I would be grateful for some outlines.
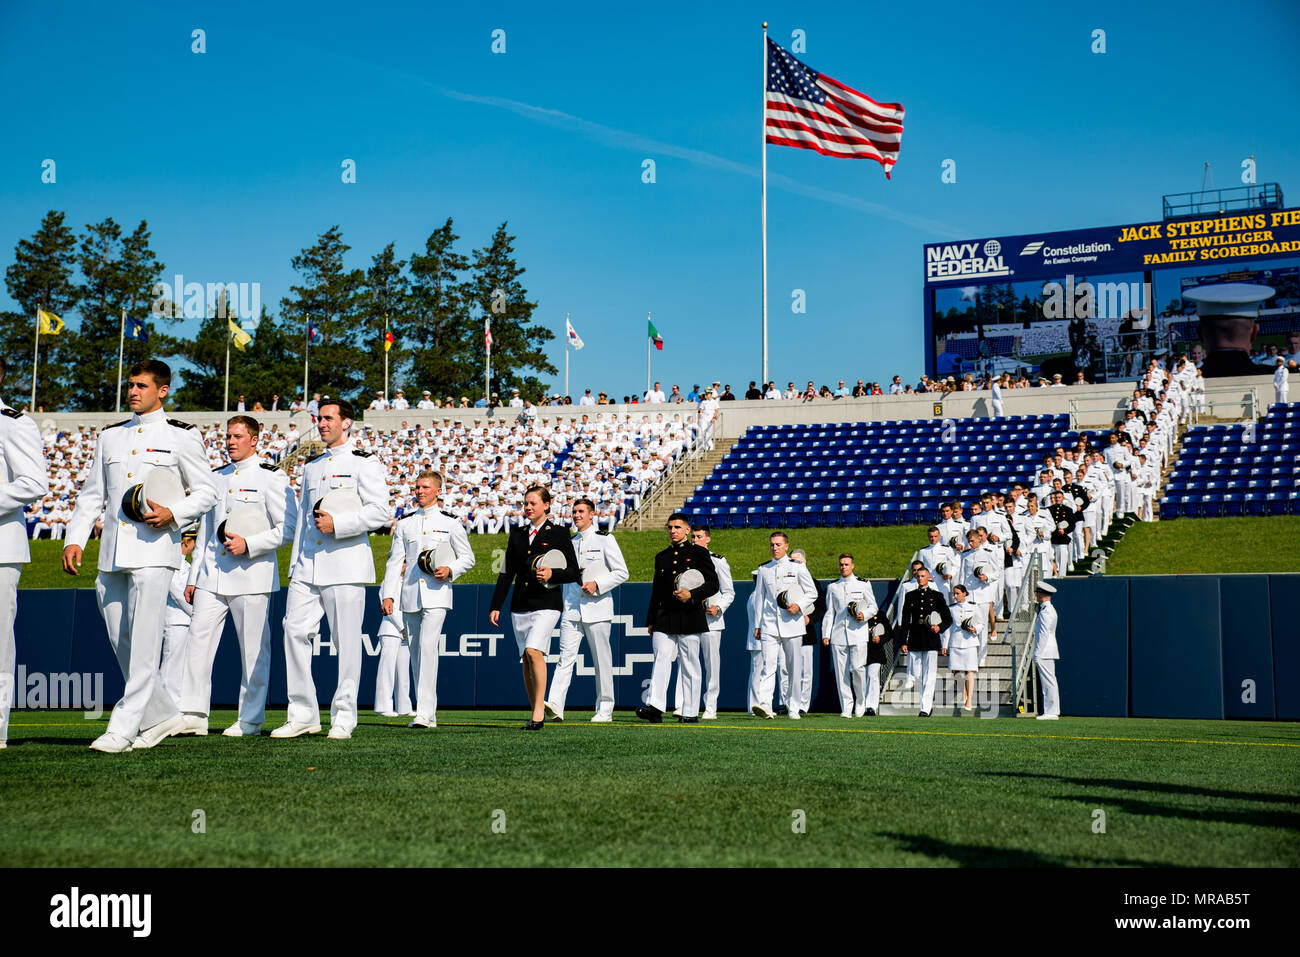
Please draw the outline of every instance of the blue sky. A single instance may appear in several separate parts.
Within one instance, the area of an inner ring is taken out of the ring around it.
[[[923,364],[921,246],[926,242],[1159,219],[1161,194],[1199,189],[1206,160],[1219,187],[1240,185],[1241,159],[1256,156],[1259,182],[1276,182],[1300,206],[1299,5],[1285,0],[1239,4],[1097,3],[1050,10],[1045,4],[673,4],[539,8],[535,4],[243,3],[6,3],[0,4],[0,81],[5,91],[5,147],[0,152],[0,260],[6,266],[49,208],[65,210],[76,229],[110,215],[129,227],[146,218],[167,271],[193,281],[258,282],[273,311],[295,278],[289,259],[337,222],[359,268],[390,240],[404,258],[450,215],[468,253],[508,219],[539,321],[557,333],[550,356],[563,383],[563,317],[568,311],[587,348],[572,355],[570,392],[589,386],[621,395],[644,386],[646,312],[667,341],[654,358],[654,378],[684,386],[720,378],[740,391],[761,373],[759,197],[762,19],[787,49],[794,29],[806,32],[805,63],[880,100],[901,102],[907,111],[900,159],[888,182],[877,164],[769,146],[769,375],[779,381],[915,378]],[[340,182],[342,160],[357,162],[357,183]],[[41,183],[41,162],[57,162],[57,183]],[[206,54],[190,52],[195,28],[206,30]],[[956,161],[957,183],[941,183],[943,160]],[[1106,31],[1106,53],[1091,53],[1093,29]],[[795,289],[805,290],[807,313],[791,313]],[[506,53],[490,52],[495,29],[505,30]],[[642,183],[643,160],[655,160],[656,182]]]

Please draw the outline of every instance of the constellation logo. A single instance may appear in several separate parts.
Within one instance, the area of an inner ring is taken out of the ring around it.
[[[68,894],[56,894],[51,899],[50,925],[54,928],[130,928],[134,937],[148,937],[151,932],[151,894],[82,894],[77,886],[73,886]]]
[[[1039,252],[1045,244],[1043,241],[1037,241],[1026,244],[1020,253],[1019,256],[1033,255]]]

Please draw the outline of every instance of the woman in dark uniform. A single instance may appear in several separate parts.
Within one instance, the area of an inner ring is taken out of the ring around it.
[[[512,626],[521,658],[524,683],[532,709],[531,719],[523,726],[526,731],[543,728],[546,679],[546,656],[549,652],[552,632],[558,625],[563,606],[562,591],[557,585],[579,581],[579,567],[567,528],[554,524],[549,517],[551,494],[544,486],[532,486],[525,495],[524,514],[529,523],[510,530],[506,551],[504,569],[498,578],[491,602],[490,621],[496,627],[507,593],[515,585],[510,604]],[[564,568],[533,567],[533,561],[553,549],[559,550],[567,560]]]

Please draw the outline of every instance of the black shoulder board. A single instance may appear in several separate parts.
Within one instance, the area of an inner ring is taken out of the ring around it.
[[[720,559],[724,559],[722,558],[724,557],[717,553],[710,552],[710,554],[713,558]]]
[[[115,423],[104,427],[105,429],[117,427],[126,426],[130,424],[131,420],[130,419]]]
[[[316,461],[328,455],[328,451],[324,451],[307,460],[308,464],[309,463]]]
[[[598,529],[596,534],[607,536],[612,533],[608,530],[604,530]]]
[[[259,463],[259,467],[266,470],[270,471],[275,472],[280,470],[278,466],[263,462],[264,463]]]
[[[360,457],[371,457],[371,453],[356,449],[353,449],[353,454]]]
[[[440,513],[449,518],[457,519],[457,516],[449,511],[440,509]]]
[[[0,410],[5,416],[17,419],[22,417],[22,412],[12,408],[4,408],[6,409]]]
[[[196,429],[195,425],[176,419],[168,418],[167,423],[175,427],[189,430],[190,429]]]

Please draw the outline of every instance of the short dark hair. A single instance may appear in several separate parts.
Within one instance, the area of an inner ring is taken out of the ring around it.
[[[586,505],[593,513],[597,510],[594,502],[588,497],[584,496],[575,499],[571,506],[575,507],[578,505]]]
[[[134,377],[142,375],[148,375],[154,380],[156,387],[170,386],[172,374],[169,365],[159,360],[150,359],[137,362],[129,369],[129,376]]]
[[[701,531],[703,532],[711,537],[711,530],[706,524],[700,523],[694,523],[690,526],[692,531]]]
[[[846,558],[852,561],[854,561],[853,555],[849,553],[841,553],[838,557],[839,560],[842,560]]]
[[[786,532],[780,530],[772,532],[769,536],[769,542],[772,538],[781,537],[785,541],[788,546],[789,542],[789,538]]]
[[[677,511],[669,516],[665,524],[669,524],[675,521],[680,521],[690,526],[691,523],[690,518],[685,512]]]
[[[539,485],[533,485],[526,490],[525,495],[525,499],[529,494],[537,493],[545,505],[549,506],[552,500],[551,493],[547,487]]]
[[[236,424],[241,424],[245,426],[250,436],[256,439],[260,434],[260,426],[257,420],[247,415],[240,414],[231,417],[226,423],[228,432],[230,427]]]
[[[355,410],[352,404],[347,400],[341,398],[337,399],[328,398],[321,401],[318,407],[318,411],[332,405],[337,408],[340,418],[355,420]]]

